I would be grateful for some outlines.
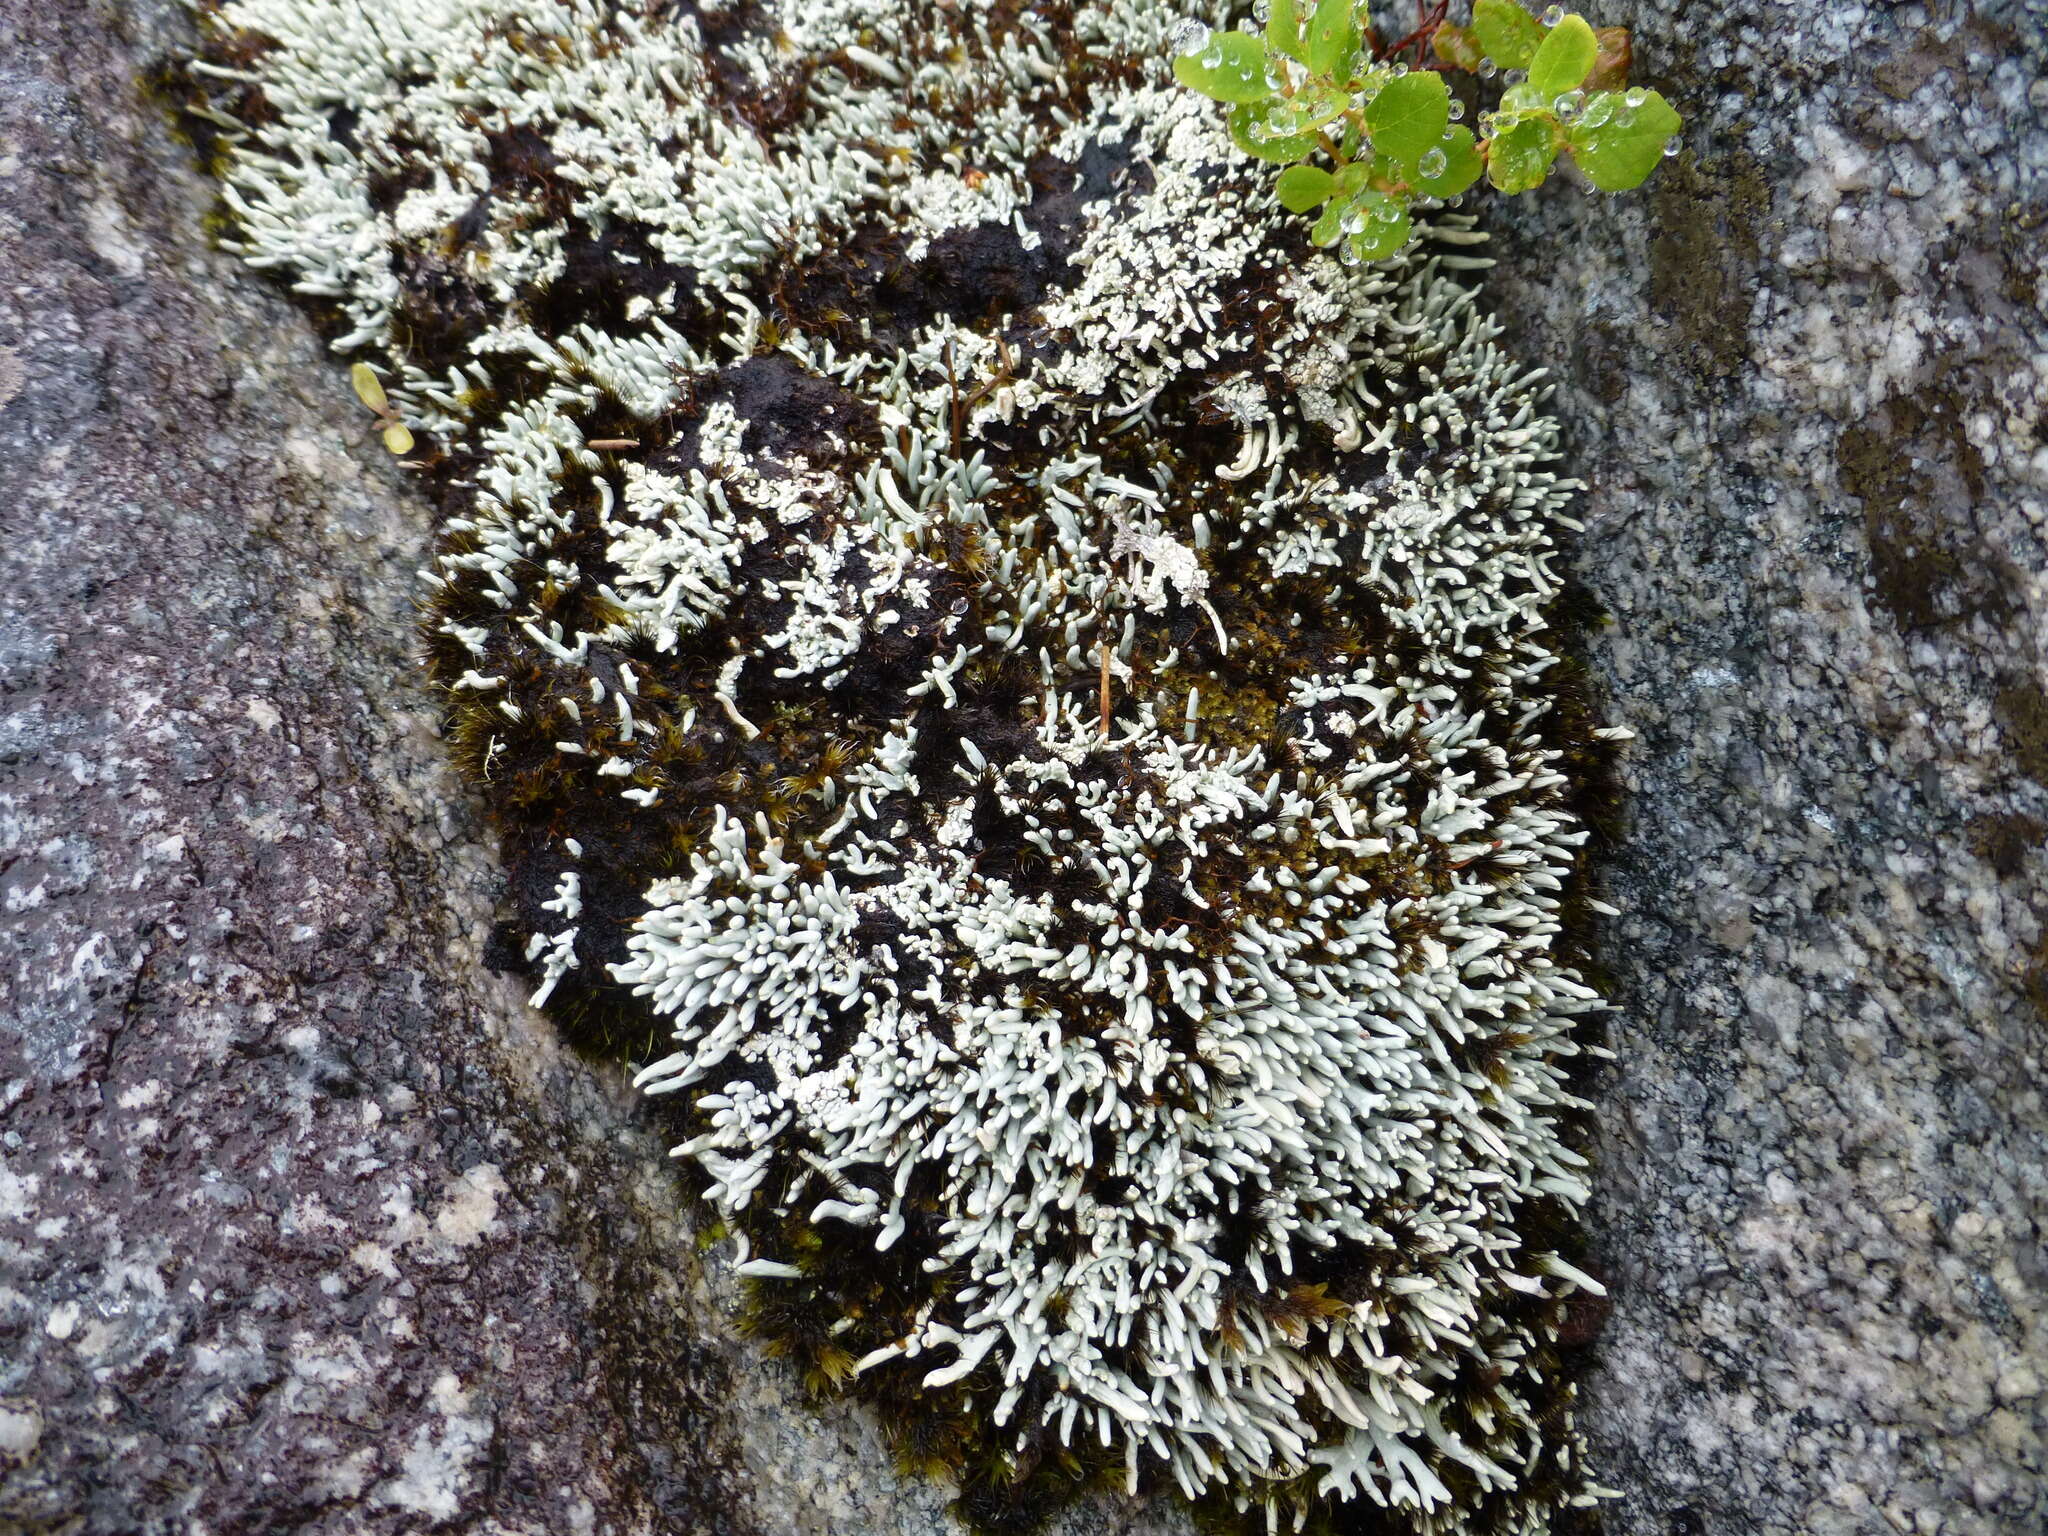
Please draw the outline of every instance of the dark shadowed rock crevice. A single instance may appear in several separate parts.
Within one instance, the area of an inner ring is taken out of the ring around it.
[[[0,8],[0,944],[0,1529],[95,1531],[925,1531],[945,1528],[942,1491],[898,1483],[858,1415],[810,1413],[785,1371],[730,1334],[731,1282],[695,1257],[653,1117],[614,1072],[578,1060],[483,961],[503,883],[473,808],[442,764],[433,699],[418,682],[412,615],[430,514],[349,408],[339,374],[293,306],[207,245],[212,193],[137,82],[188,37],[176,6]],[[2048,693],[2044,693],[2043,188],[2048,169],[2048,57],[2029,7],[1688,7],[1646,2],[1597,16],[1637,26],[1639,74],[1685,106],[1688,146],[1645,195],[1613,201],[1555,188],[1505,218],[1493,288],[1526,355],[1550,357],[1588,498],[1578,574],[1610,618],[1587,642],[1617,722],[1633,726],[1627,819],[1608,856],[1616,919],[1602,960],[1618,991],[1597,1220],[1615,1299],[1589,1404],[1619,1532],[2031,1532],[2046,1514],[2042,1051],[2048,1040]],[[1088,1510],[1075,1528],[1164,1528],[1153,1516]]]

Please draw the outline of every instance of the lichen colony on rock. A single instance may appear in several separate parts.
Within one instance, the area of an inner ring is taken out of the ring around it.
[[[240,0],[209,10],[213,52],[198,65],[240,251],[309,296],[341,353],[374,361],[449,513],[433,583],[430,648],[459,751],[500,823],[536,999],[644,1060],[643,1083],[686,1103],[685,1160],[755,1280],[755,1324],[812,1375],[882,1399],[904,1460],[959,1479],[970,1515],[999,1524],[1102,1473],[1229,1508],[1360,1529],[1546,1532],[1590,1504],[1557,1337],[1587,1278],[1569,1259],[1585,1164],[1567,1145],[1595,996],[1562,952],[1583,838],[1565,765],[1594,751],[1583,709],[1558,707],[1551,552],[1567,498],[1537,377],[1502,355],[1469,287],[1477,236],[1452,212],[1398,265],[1356,268],[1310,249],[1205,103],[1166,78],[1168,11],[1149,0],[1032,7],[855,0],[681,5],[580,0]]]

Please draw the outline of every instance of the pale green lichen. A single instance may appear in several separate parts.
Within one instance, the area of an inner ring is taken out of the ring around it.
[[[1342,1526],[1368,1505],[1415,1532],[1545,1531],[1592,1502],[1557,1341],[1574,1294],[1598,1289],[1569,1257],[1585,1164],[1568,1143],[1583,1020],[1601,1005],[1560,949],[1584,835],[1552,687],[1553,538],[1568,524],[1539,377],[1504,357],[1468,283],[1477,235],[1447,210],[1398,264],[1352,268],[1307,247],[1204,103],[1167,80],[1164,11],[1130,0],[1039,10],[888,0],[682,6],[578,0],[445,0],[378,11],[349,0],[236,0],[209,10],[217,51],[196,68],[220,127],[236,248],[313,299],[343,353],[371,353],[449,511],[433,581],[431,648],[459,751],[500,819],[536,997],[644,1059],[643,1084],[687,1098],[686,1158],[756,1285],[755,1324],[822,1383],[851,1381],[883,1403],[905,1461],[960,1478],[973,1517],[1001,1525],[1103,1473],[1224,1507]]]

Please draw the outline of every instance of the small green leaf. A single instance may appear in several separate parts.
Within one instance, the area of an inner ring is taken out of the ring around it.
[[[1484,61],[1485,51],[1476,36],[1470,29],[1444,22],[1436,28],[1431,39],[1433,50],[1438,58],[1448,66],[1470,72],[1476,72]]]
[[[1280,173],[1275,182],[1275,192],[1283,206],[1295,213],[1306,213],[1329,199],[1335,189],[1335,180],[1331,174],[1317,167],[1306,165],[1294,165]]]
[[[1363,217],[1361,227],[1354,231],[1347,230],[1350,249],[1360,260],[1377,260],[1394,254],[1407,243],[1411,232],[1411,219],[1406,205],[1399,200],[1378,192],[1368,191],[1357,201],[1357,210]]]
[[[1551,124],[1547,120],[1529,119],[1516,124],[1489,142],[1487,170],[1489,181],[1501,192],[1512,194],[1530,190],[1542,184],[1556,155],[1556,144]]]
[[[1265,31],[1268,47],[1299,61],[1304,58],[1297,0],[1272,0]]]
[[[1529,64],[1529,82],[1546,102],[1561,94],[1578,88],[1597,62],[1599,45],[1593,30],[1581,15],[1567,14],[1545,37]]]
[[[1228,127],[1233,142],[1241,149],[1259,159],[1278,164],[1290,164],[1306,157],[1318,147],[1318,141],[1314,132],[1298,132],[1292,112],[1279,100],[1233,105],[1228,115]]]
[[[1596,98],[1568,136],[1573,157],[1588,179],[1603,192],[1631,190],[1644,182],[1663,156],[1665,145],[1683,127],[1679,115],[1658,92],[1648,91],[1633,109],[1622,102],[1610,111],[1595,112],[1594,106],[1615,102],[1612,96]]]
[[[1199,50],[1175,58],[1173,71],[1180,82],[1216,100],[1235,103],[1262,101],[1274,93],[1267,81],[1267,52],[1261,39],[1238,31],[1217,31]]]
[[[1334,178],[1336,194],[1346,198],[1354,196],[1368,185],[1372,167],[1366,162],[1354,161],[1338,169]]]
[[[367,363],[359,361],[351,365],[351,384],[362,403],[373,411],[382,412],[388,408],[387,395],[373,368]]]
[[[1388,81],[1366,107],[1365,120],[1376,150],[1409,167],[1440,140],[1449,121],[1448,92],[1442,77],[1431,70],[1403,75]]]
[[[1417,187],[1425,194],[1442,199],[1453,198],[1474,184],[1484,172],[1485,166],[1477,151],[1472,131],[1461,125],[1454,125],[1437,147],[1419,158]],[[1442,157],[1440,167],[1435,159],[1436,155]]]
[[[1323,126],[1333,121],[1345,111],[1350,104],[1349,94],[1334,87],[1309,82],[1299,89],[1289,104],[1301,128],[1305,131]]]
[[[1543,40],[1543,29],[1538,21],[1513,0],[1474,0],[1472,27],[1487,55],[1502,69],[1526,68]]]
[[[1358,35],[1353,13],[1354,0],[1319,0],[1310,20],[1305,37],[1305,60],[1311,70],[1320,76],[1342,82],[1348,79],[1358,43]]]
[[[1342,234],[1342,222],[1353,206],[1348,200],[1332,199],[1311,229],[1310,237],[1311,243],[1319,247],[1326,247],[1335,244]]]
[[[1595,35],[1599,50],[1595,65],[1579,87],[1589,92],[1620,89],[1626,86],[1632,59],[1632,47],[1629,30],[1623,27],[1596,28]]]

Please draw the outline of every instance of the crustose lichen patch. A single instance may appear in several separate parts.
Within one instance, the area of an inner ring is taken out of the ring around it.
[[[1169,79],[1171,13],[1145,0],[1034,7],[905,1],[234,0],[212,6],[194,111],[213,117],[236,250],[308,298],[395,451],[409,453],[446,507],[426,626],[455,751],[498,820],[533,999],[639,1062],[641,1084],[686,1106],[682,1158],[752,1281],[752,1325],[813,1382],[874,1399],[906,1465],[956,1480],[971,1519],[1009,1527],[1099,1479],[1319,1528],[1532,1532],[1561,1528],[1599,1496],[1581,1459],[1561,1339],[1592,1280],[1571,1258],[1586,1169],[1569,1136],[1596,998],[1564,949],[1583,845],[1556,686],[1554,539],[1570,524],[1540,377],[1504,354],[1473,292],[1480,237],[1451,210],[1418,210],[1423,238],[1388,265],[1350,265],[1311,247],[1205,102]]]

